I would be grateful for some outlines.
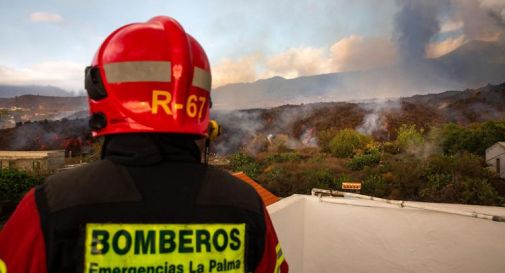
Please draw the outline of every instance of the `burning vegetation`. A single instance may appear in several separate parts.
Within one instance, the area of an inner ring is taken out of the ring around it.
[[[284,148],[273,151],[258,152],[255,156],[243,151],[229,156],[230,162],[229,169],[233,171],[242,171],[254,178],[275,194],[281,196],[289,196],[296,193],[310,193],[312,188],[342,189],[342,182],[357,181],[363,182],[362,193],[390,199],[505,206],[505,180],[501,179],[495,172],[486,166],[483,155],[485,149],[501,139],[505,139],[505,121],[490,121],[466,127],[450,124],[432,128],[429,132],[419,129],[414,125],[401,125],[394,140],[384,142],[375,140],[352,129],[337,130],[332,138],[321,139],[319,148],[290,149]]]
[[[286,196],[296,193],[308,193],[313,187],[339,189],[343,181],[363,181],[363,193],[388,198],[478,204],[503,205],[505,201],[505,182],[487,168],[483,158],[484,150],[496,142],[505,140],[505,84],[472,90],[456,91],[391,100],[346,103],[342,102],[289,105],[268,109],[253,109],[214,113],[214,117],[224,128],[224,132],[213,146],[213,152],[225,168],[235,171],[243,171],[279,196]],[[13,128],[0,130],[0,150],[43,150],[64,149],[67,157],[89,152],[93,145],[86,119],[64,119],[57,121],[26,122]]]
[[[468,126],[474,123],[492,120],[500,120],[505,118],[505,83],[500,85],[491,85],[478,89],[461,91],[450,91],[439,94],[419,95],[407,98],[384,100],[374,100],[356,103],[346,103],[342,102],[289,105],[268,109],[255,109],[224,112],[216,112],[213,117],[221,123],[224,129],[222,137],[216,142],[215,151],[219,154],[227,154],[243,151],[253,154],[269,150],[272,146],[278,146],[280,139],[287,138],[282,145],[291,149],[317,146],[317,140],[325,140],[332,137],[337,131],[349,128],[355,129],[361,133],[370,136],[375,140],[384,142],[396,139],[398,131],[402,124],[412,124],[425,132],[429,132],[431,128],[443,124],[452,123],[464,126]],[[278,140],[276,144],[271,143],[274,138]]]
[[[362,181],[364,194],[396,199],[492,205],[505,205],[505,181],[486,166],[483,156],[486,149],[498,141],[505,141],[505,84],[478,89],[420,96],[395,100],[375,101],[364,103],[323,103],[295,106],[286,106],[263,110],[245,110],[227,114],[224,119],[225,134],[215,148],[218,152],[231,154],[229,169],[244,172],[257,180],[268,189],[280,196],[288,196],[295,193],[309,193],[313,187],[339,189],[343,181]],[[306,136],[313,136],[309,142],[305,141]]]
[[[83,119],[72,120],[64,119],[57,121],[49,121],[27,122],[20,124],[13,128],[1,130],[0,137],[0,150],[42,151],[45,150],[64,150],[67,157],[89,153],[91,148],[92,142],[91,134],[88,129],[87,121]]]

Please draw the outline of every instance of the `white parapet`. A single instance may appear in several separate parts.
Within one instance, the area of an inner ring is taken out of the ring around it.
[[[373,200],[348,195],[344,197],[324,197],[301,195],[294,195],[269,206],[268,209],[290,268],[290,272],[318,273],[351,272],[382,272],[386,273],[405,272],[445,272],[449,273],[482,272],[505,272],[505,222],[494,221],[488,216],[505,217],[505,208],[499,207],[474,206],[450,204]],[[476,215],[484,216],[478,219]]]

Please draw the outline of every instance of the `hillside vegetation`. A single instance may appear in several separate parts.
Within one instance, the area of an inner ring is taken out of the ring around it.
[[[415,124],[417,129],[428,131],[433,127],[448,123],[452,123],[463,126],[490,120],[505,120],[505,83],[500,85],[490,85],[477,89],[471,89],[463,91],[448,91],[440,94],[418,95],[412,97],[386,100],[375,100],[360,102],[341,102],[288,105],[267,109],[255,109],[225,112],[217,112],[212,115],[224,127],[223,134],[218,140],[215,151],[221,154],[228,154],[243,150],[254,154],[265,149],[265,146],[276,138],[289,138],[287,145],[291,148],[296,148],[304,146],[316,136],[323,140],[334,135],[336,131],[348,128],[355,129],[380,141],[391,141],[396,139],[398,130],[402,124]]]
[[[244,151],[229,156],[230,162],[229,169],[233,171],[242,171],[258,181],[269,190],[280,196],[287,196],[297,193],[310,193],[311,188],[341,189],[342,182],[362,181],[362,189],[361,193],[391,199],[505,206],[505,181],[499,178],[494,171],[486,166],[483,155],[486,148],[497,142],[505,139],[505,121],[489,121],[482,123],[475,123],[469,126],[461,126],[451,123],[425,129],[419,128],[414,124],[402,124],[395,133],[396,138],[390,141],[379,141],[351,129],[337,130],[333,133],[318,137],[319,147],[311,148],[291,149],[281,144],[272,149],[267,149],[254,155]]]
[[[287,105],[269,109],[255,109],[225,112],[214,112],[213,116],[224,128],[223,134],[213,146],[213,152],[228,157],[231,162],[229,169],[235,171],[244,171],[280,197],[295,193],[309,193],[313,187],[340,189],[342,181],[363,181],[363,193],[387,198],[477,204],[504,205],[505,182],[497,177],[484,163],[484,150],[496,142],[505,140],[505,83],[461,91],[449,91],[442,93],[379,101],[318,103],[297,105]],[[72,143],[88,146],[92,144],[86,119],[63,119],[59,121],[47,121],[18,123],[14,128],[0,130],[0,149],[19,150],[71,149]],[[39,109],[38,103],[24,96],[23,100],[33,101],[32,109]],[[35,96],[36,100],[45,101],[44,97]]]

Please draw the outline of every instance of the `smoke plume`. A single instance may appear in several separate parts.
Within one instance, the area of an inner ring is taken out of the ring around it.
[[[360,104],[360,107],[368,113],[364,117],[362,123],[355,129],[359,132],[366,135],[372,135],[376,132],[381,131],[387,131],[387,121],[385,115],[388,112],[401,109],[400,100],[376,100],[369,103]]]
[[[444,0],[425,0],[421,1],[417,0],[404,0],[398,2],[400,9],[395,18],[396,39],[400,57],[402,62],[410,63],[424,59],[427,47],[432,37],[440,31],[440,22],[439,15],[448,5],[448,1]]]
[[[505,1],[499,0],[453,0],[454,2],[455,17],[463,22],[462,30],[464,35],[467,40],[482,40],[493,41],[505,39],[504,35],[505,29]]]

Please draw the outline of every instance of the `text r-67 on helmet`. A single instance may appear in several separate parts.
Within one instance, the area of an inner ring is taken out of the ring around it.
[[[206,136],[209,122],[211,75],[209,61],[202,47],[193,37],[188,34],[176,20],[165,16],[158,16],[144,23],[135,23],[124,26],[110,34],[102,44],[95,55],[91,66],[87,67],[85,73],[85,87],[88,93],[91,116],[90,125],[94,136],[123,133],[155,132],[188,134]]]

